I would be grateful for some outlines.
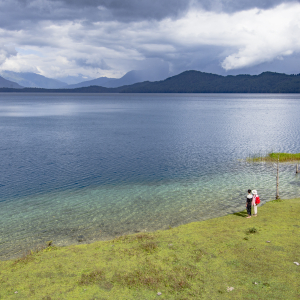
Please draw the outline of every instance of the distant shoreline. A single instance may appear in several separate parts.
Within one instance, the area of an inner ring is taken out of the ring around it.
[[[205,93],[244,93],[248,94],[259,93],[263,94],[268,93],[282,94],[287,93],[300,93],[300,74],[292,75],[270,72],[265,72],[259,75],[248,75],[224,76],[196,71],[186,71],[180,74],[161,81],[150,82],[146,81],[114,88],[108,88],[96,85],[71,89],[56,89],[34,88],[0,88],[0,93],[7,93],[11,92],[20,93]]]
[[[25,94],[35,93],[40,94],[48,94],[46,93],[53,94],[128,94],[126,93],[131,94],[129,93],[136,94],[300,94],[300,90],[299,92],[128,92],[106,91],[95,91],[94,89],[88,90],[84,90],[84,91],[76,89],[56,90],[48,89],[28,90],[27,88],[23,89],[14,89],[0,88],[0,94],[8,93]]]

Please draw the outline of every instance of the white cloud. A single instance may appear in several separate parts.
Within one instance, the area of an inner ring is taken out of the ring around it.
[[[209,61],[222,66],[226,70],[230,70],[248,67],[275,60],[300,52],[300,43],[298,38],[300,34],[300,3],[282,4],[272,8],[263,10],[253,9],[230,13],[203,10],[191,8],[189,12],[177,19],[170,18],[159,20],[147,20],[124,23],[116,21],[100,21],[92,23],[87,23],[83,20],[65,21],[39,21],[33,26],[28,26],[20,30],[0,29],[0,39],[7,45],[15,45],[18,50],[18,55],[2,46],[0,52],[0,69],[19,71],[40,70],[40,74],[50,77],[57,77],[80,74],[90,77],[106,76],[111,77],[119,77],[148,59],[157,59],[169,65],[174,70],[193,68],[195,69]],[[34,4],[48,10],[47,1],[38,0]]]
[[[167,37],[172,40],[173,45],[178,45],[177,48],[182,47],[187,53],[190,48],[196,48],[204,45],[211,46],[219,46],[232,52],[222,61],[222,67],[227,70],[249,66],[268,61],[300,51],[300,41],[298,37],[300,36],[300,3],[294,3],[292,4],[282,4],[272,9],[266,10],[253,9],[232,14],[198,11],[199,12],[192,11],[183,19],[174,22],[170,20],[166,20],[161,23],[162,32]]]
[[[0,65],[4,63],[5,61],[11,57],[16,55],[17,53],[14,46],[8,44],[1,45],[0,43]]]
[[[256,9],[249,12],[246,19],[239,22],[240,27],[244,26],[245,30],[241,30],[236,33],[237,42],[236,43],[237,51],[226,57],[222,64],[223,68],[227,70],[232,69],[255,65],[264,62],[271,61],[277,58],[287,56],[300,51],[300,41],[298,37],[300,36],[300,21],[299,17],[300,13],[300,4],[283,4],[273,9],[265,11],[260,11]]]

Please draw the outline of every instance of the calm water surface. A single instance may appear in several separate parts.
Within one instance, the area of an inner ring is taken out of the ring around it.
[[[247,163],[245,159],[251,155],[272,152],[300,152],[300,95],[190,94],[4,94],[0,95],[0,245],[0,260],[19,256],[26,250],[52,239],[56,245],[78,244],[78,236],[84,236],[85,242],[111,238],[119,235],[141,231],[152,231],[243,210],[247,188],[258,189],[263,203],[274,198],[276,169],[273,164],[257,163]],[[295,174],[295,164],[280,165],[280,197],[287,198],[300,196],[300,177]]]

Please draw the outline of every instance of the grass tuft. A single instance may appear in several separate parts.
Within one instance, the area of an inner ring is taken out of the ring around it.
[[[99,283],[105,279],[105,275],[103,270],[95,270],[90,273],[81,275],[81,279],[79,280],[79,284],[82,285],[96,284]]]
[[[135,236],[138,241],[151,240],[155,239],[154,238],[153,235],[142,233],[143,234],[138,234]]]
[[[246,234],[253,234],[258,233],[258,230],[254,227],[247,229]]]
[[[173,292],[177,292],[191,287],[189,280],[194,279],[198,273],[195,267],[193,266],[184,267],[180,266],[175,267],[168,271],[164,270],[159,267],[149,264],[146,268],[136,269],[132,271],[124,272],[126,271],[115,273],[113,278],[113,282],[120,284],[125,287],[132,288],[139,288],[143,287],[151,290],[164,289],[166,288],[173,293]]]
[[[145,243],[143,243],[139,246],[145,251],[151,253],[155,251],[158,247],[157,243],[153,241],[149,241]]]
[[[22,264],[26,264],[34,260],[34,255],[42,251],[47,247],[43,246],[38,246],[33,250],[29,250],[25,252],[24,253],[21,258],[16,259],[13,263],[13,265]]]
[[[35,249],[26,251],[20,258],[16,259],[13,263],[13,265],[22,264],[26,264],[35,260],[35,255],[41,252],[46,252],[56,250],[59,248],[53,245],[52,246],[52,241],[48,241],[47,243],[46,241],[46,245],[41,245],[36,247]]]
[[[271,203],[282,202],[283,202],[283,200],[279,198],[280,199],[277,199],[270,201]]]
[[[48,247],[52,246],[53,241],[51,240],[46,242],[46,246]]]
[[[25,251],[21,258],[16,259],[13,263],[13,265],[22,264],[26,264],[34,260],[33,253],[33,251],[32,250],[28,250],[26,253]]]
[[[200,262],[200,261],[203,257],[205,253],[204,252],[204,251],[200,249],[197,249],[193,251],[192,257],[193,261],[197,263]]]
[[[99,270],[95,270],[87,274],[82,274],[80,279],[78,282],[79,285],[97,285],[103,289],[107,290],[111,290],[113,288],[113,284],[109,281],[106,280],[106,278],[104,270],[103,270],[97,269]]]

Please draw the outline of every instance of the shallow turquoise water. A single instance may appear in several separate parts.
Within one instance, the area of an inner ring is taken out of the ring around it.
[[[77,244],[79,236],[84,235],[84,242],[113,238],[119,235],[141,231],[151,231],[223,215],[244,209],[245,195],[248,188],[257,189],[263,203],[275,198],[276,165],[261,163],[249,164],[245,160],[249,155],[271,151],[290,152],[300,152],[299,131],[300,95],[36,95],[0,94],[1,157],[0,194],[0,259],[20,256],[24,251],[51,240],[57,245]],[[300,178],[295,173],[295,164],[280,165],[280,197],[285,198],[300,197]]]

